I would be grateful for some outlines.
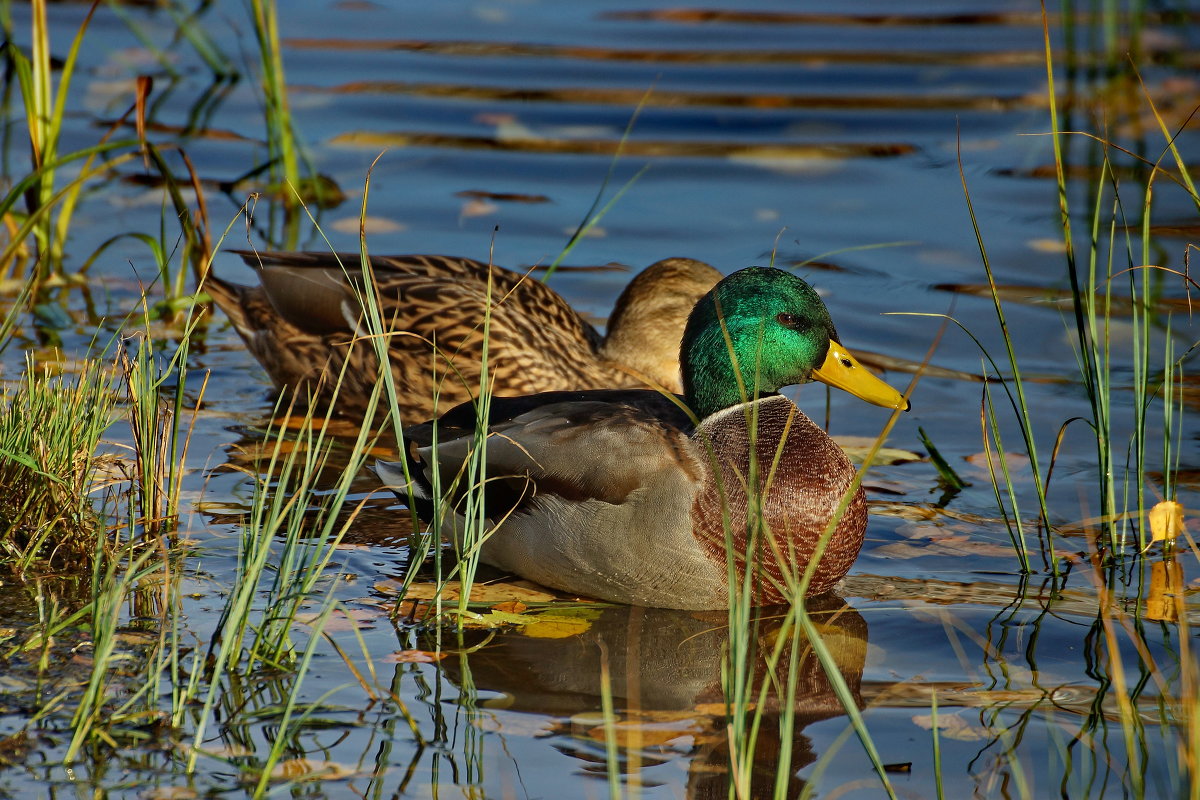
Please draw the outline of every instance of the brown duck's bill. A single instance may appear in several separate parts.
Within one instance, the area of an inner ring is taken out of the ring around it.
[[[875,376],[858,362],[840,343],[831,340],[827,356],[823,364],[811,374],[812,378],[850,393],[869,403],[888,408],[908,410],[910,404],[898,391]]]

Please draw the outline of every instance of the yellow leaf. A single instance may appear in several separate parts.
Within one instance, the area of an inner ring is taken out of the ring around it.
[[[554,639],[568,638],[579,635],[587,631],[591,625],[590,621],[554,618],[547,620],[539,620],[522,628],[522,633],[526,636],[533,638]]]
[[[337,780],[353,777],[358,774],[357,770],[351,766],[324,760],[312,760],[301,758],[296,758],[279,762],[272,772],[271,779],[278,781],[283,780],[292,781]]]
[[[386,663],[434,663],[445,658],[446,653],[440,652],[417,650],[405,650],[403,651],[397,651],[387,656],[383,656],[380,660]]]
[[[1183,507],[1180,503],[1173,501],[1163,501],[1156,504],[1148,514],[1153,542],[1164,541],[1171,545],[1183,530]]]
[[[566,638],[579,635],[587,631],[591,626],[592,622],[600,616],[600,610],[592,608],[578,608],[551,611],[537,615],[520,631],[526,636],[533,638],[553,639]]]
[[[476,583],[471,586],[470,599],[471,603],[484,603],[493,604],[509,601],[519,601],[525,603],[545,603],[555,600],[554,596],[532,583],[524,581],[513,581],[490,584],[482,584]],[[431,600],[438,596],[438,585],[431,583],[411,584],[403,599],[407,600]],[[457,600],[462,587],[458,581],[450,581],[445,583],[440,596],[443,602]],[[388,580],[378,582],[374,585],[375,590],[387,594],[397,594],[402,584],[397,581]]]

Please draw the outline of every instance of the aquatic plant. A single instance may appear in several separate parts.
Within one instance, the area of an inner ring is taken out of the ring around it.
[[[0,487],[0,545],[3,549],[0,563],[19,577],[71,563],[90,563],[97,546],[98,534],[107,524],[94,505],[93,490],[105,465],[113,463],[96,452],[102,436],[115,419],[117,398],[112,368],[100,360],[89,360],[77,374],[61,374],[50,364],[41,364],[27,354],[24,373],[17,386],[0,389]]]

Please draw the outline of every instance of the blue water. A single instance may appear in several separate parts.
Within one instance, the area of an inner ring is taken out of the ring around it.
[[[279,24],[295,129],[311,164],[347,193],[343,205],[313,214],[334,248],[355,251],[364,180],[372,163],[367,244],[373,253],[447,252],[521,268],[553,261],[600,191],[628,190],[566,258],[567,265],[643,265],[673,255],[704,259],[726,272],[751,264],[821,262],[800,270],[824,294],[847,347],[916,365],[935,341],[941,320],[885,313],[953,314],[1005,365],[991,298],[954,289],[986,280],[964,193],[965,180],[996,281],[1019,287],[1005,311],[1024,372],[1039,379],[1027,391],[1044,459],[1063,421],[1089,412],[1077,375],[1072,319],[1037,290],[1068,288],[1053,162],[1040,12],[1035,2],[839,4],[758,2],[751,17],[663,16],[677,3],[526,0],[387,4],[289,0]],[[1023,769],[1033,796],[1051,796],[1064,781],[1072,797],[1122,796],[1105,760],[1126,760],[1115,726],[1069,768],[1045,754],[1112,711],[1111,696],[1097,703],[1096,629],[1086,601],[1047,615],[1036,600],[1013,606],[1018,567],[980,460],[980,382],[924,376],[888,444],[923,454],[918,425],[972,485],[937,511],[938,474],[928,461],[878,468],[866,480],[878,508],[847,594],[863,623],[839,640],[885,763],[914,763],[891,777],[914,796],[933,797],[929,699],[936,688],[945,712],[964,721],[942,745],[948,796],[1017,796],[1012,776]],[[339,657],[323,651],[302,695],[342,706],[298,737],[292,750],[352,767],[354,777],[291,789],[304,797],[603,797],[604,749],[585,713],[599,709],[595,642],[607,636],[609,654],[641,663],[640,692],[618,696],[618,710],[662,706],[694,715],[698,732],[717,723],[696,708],[719,697],[719,663],[680,653],[670,633],[720,624],[666,613],[648,628],[642,612],[611,608],[589,634],[564,641],[503,633],[477,653],[429,665],[377,663],[378,676],[417,719],[419,738],[400,720],[397,701],[368,702]],[[87,33],[69,100],[62,152],[91,145],[130,104],[135,76],[154,75],[153,140],[182,146],[203,180],[229,181],[263,164],[267,154],[253,33],[242,2],[216,2],[188,10],[241,79],[217,82],[164,8],[100,6]],[[189,366],[212,374],[189,459],[189,507],[183,527],[199,544],[184,619],[198,642],[211,640],[235,562],[239,525],[211,509],[245,510],[253,487],[249,476],[217,469],[273,404],[266,376],[220,316]],[[1051,8],[1057,96],[1069,129],[1103,132],[1153,161],[1165,144],[1137,84],[1106,77],[1105,63],[1128,80],[1128,37],[1106,44],[1099,22],[1081,17],[1071,43]],[[58,732],[28,761],[0,772],[0,795],[144,797],[148,784],[235,797],[247,791],[233,766],[209,757],[195,778],[182,778],[178,751],[134,748],[64,769]],[[846,717],[814,712],[792,743],[798,781],[814,780],[818,796],[878,797],[882,792],[857,741],[839,744]],[[1151,15],[1141,34],[1140,76],[1173,130],[1196,104],[1197,27]],[[1071,590],[1093,598],[1077,521],[1096,515],[1095,450],[1081,430],[1067,435],[1051,491],[1051,515],[1071,537],[1057,540]],[[69,270],[115,233],[159,230],[162,189],[111,180],[83,199],[70,228]],[[725,751],[694,731],[620,756],[646,797],[711,796],[709,765]],[[373,514],[338,561],[355,580],[337,591],[350,607],[376,611],[375,581],[402,574],[408,554],[388,520],[395,510]],[[155,273],[145,246],[123,238],[90,271],[101,314],[119,317],[135,307],[137,285]],[[1067,137],[1071,220],[1085,254],[1101,152],[1093,139]],[[576,308],[603,320],[627,273],[559,272],[551,282]],[[830,429],[837,435],[875,436],[888,415],[846,396],[833,396]],[[324,241],[306,221],[289,242],[262,199],[248,237],[253,246],[323,248]],[[208,214],[215,232],[234,220],[226,245],[248,247],[246,224],[236,217],[249,187],[208,191]],[[971,375],[985,369],[975,343],[953,327],[939,340],[931,364]],[[361,633],[372,659],[420,645],[413,630],[376,617]],[[1154,221],[1194,225],[1195,207],[1185,192],[1163,177],[1155,183]],[[25,131],[18,101],[9,99],[5,155],[9,182],[25,174]],[[235,730],[211,727],[213,749],[234,743],[261,754],[273,737],[271,719]],[[73,296],[74,324],[57,331],[69,357],[82,355],[97,322]],[[64,55],[85,8],[58,3],[49,7],[56,56]],[[1127,224],[1138,226],[1142,200],[1129,158],[1116,153]],[[1187,238],[1168,234],[1153,239],[1151,262],[1182,270]],[[1177,646],[1175,627],[1153,623],[1138,629],[1156,654]],[[1195,475],[1197,430],[1187,408],[1181,466]],[[218,254],[213,267],[224,278],[255,280],[237,256]],[[1179,313],[1171,323],[1178,354],[1196,341],[1196,323]],[[1125,326],[1113,331],[1118,383],[1131,377]],[[540,195],[546,202],[474,201],[461,192]],[[1128,395],[1118,394],[1119,459],[1131,424]],[[15,41],[27,42],[29,6],[11,8]],[[1194,122],[1175,141],[1186,161],[1199,153]],[[824,393],[808,387],[798,397],[816,418],[824,413]],[[27,712],[5,706],[3,734],[27,725]],[[1165,755],[1147,769],[1169,784],[1178,767]],[[1028,474],[1015,483],[1027,516],[1033,512]],[[893,598],[879,588],[889,582],[926,581]],[[1135,595],[1144,576],[1136,566],[1118,593]],[[1151,353],[1160,358],[1166,316],[1158,314]],[[135,26],[159,49],[169,72],[130,30]],[[1003,752],[1013,736],[1021,738],[1019,769]],[[954,692],[1012,691],[968,703]],[[1184,298],[1180,280],[1163,280],[1163,296]],[[995,585],[946,599],[946,586]],[[946,535],[968,543],[957,550],[933,546]],[[4,354],[8,375],[20,366],[14,347]],[[117,169],[125,177],[143,171],[136,159]],[[910,374],[893,368],[887,379],[902,387]],[[1017,435],[1005,416],[1005,443],[1015,448]],[[901,560],[897,543],[925,551]],[[710,3],[690,11],[743,11]],[[681,687],[680,662],[697,671]],[[1191,588],[1196,559],[1184,554]],[[627,151],[613,157],[628,127]]]

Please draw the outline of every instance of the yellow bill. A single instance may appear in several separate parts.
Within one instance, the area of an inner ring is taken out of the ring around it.
[[[858,362],[840,343],[831,340],[829,350],[824,363],[811,374],[812,378],[850,393],[869,403],[888,408],[909,410],[910,404],[898,391],[875,376]]]

